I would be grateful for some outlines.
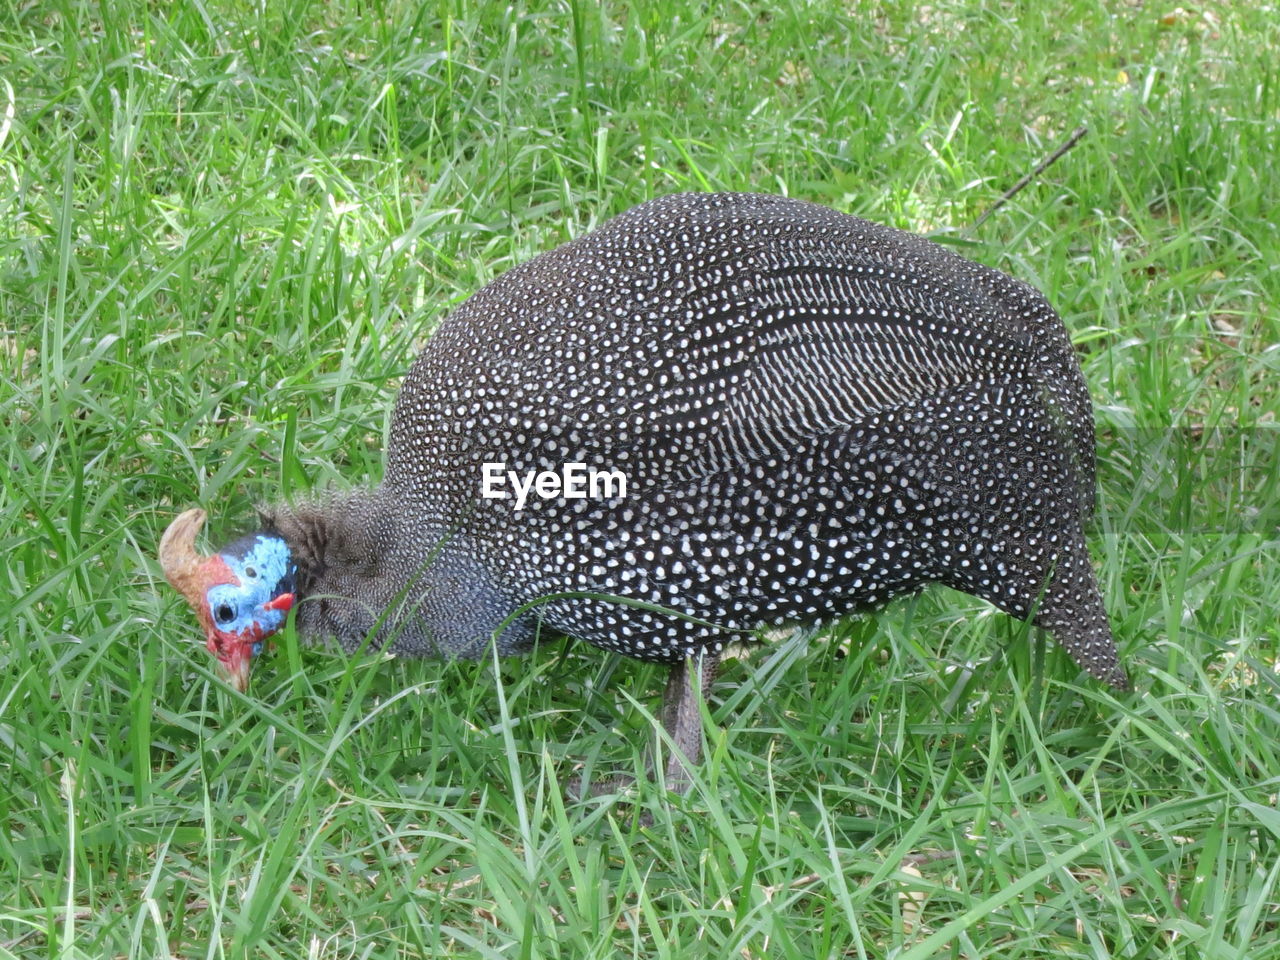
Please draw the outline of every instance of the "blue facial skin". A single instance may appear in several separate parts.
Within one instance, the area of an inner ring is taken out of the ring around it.
[[[215,628],[222,633],[254,640],[251,653],[255,656],[260,652],[263,639],[281,628],[287,617],[287,611],[264,609],[263,605],[281,595],[294,592],[296,567],[291,558],[289,548],[279,536],[257,533],[242,538],[229,545],[217,555],[239,581],[239,585],[227,583],[211,586],[205,594]]]

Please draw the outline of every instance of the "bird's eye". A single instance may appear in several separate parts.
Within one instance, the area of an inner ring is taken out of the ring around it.
[[[214,612],[216,621],[221,624],[229,624],[234,618],[234,612],[228,604],[224,603],[218,605]]]
[[[251,566],[245,567],[245,574],[247,578],[254,579],[257,577],[257,572],[255,568]]]

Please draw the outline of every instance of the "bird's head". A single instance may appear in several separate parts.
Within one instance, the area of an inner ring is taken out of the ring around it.
[[[252,658],[260,652],[265,639],[282,627],[295,600],[296,566],[287,543],[275,532],[261,531],[241,537],[212,555],[202,556],[195,549],[195,539],[205,521],[205,512],[197,508],[184,512],[172,522],[160,541],[159,556],[166,578],[187,599],[204,629],[208,650],[216,656],[227,680],[240,692],[247,688]]]

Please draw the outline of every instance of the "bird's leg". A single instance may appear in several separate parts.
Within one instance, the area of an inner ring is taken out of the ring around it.
[[[708,697],[719,664],[719,655],[707,653],[695,658],[687,658],[671,667],[663,697],[661,713],[662,723],[674,746],[667,759],[664,781],[668,790],[683,795],[690,787],[689,771],[700,762],[702,750],[701,702]],[[584,785],[579,777],[569,782],[568,795],[579,799],[617,792],[635,782],[631,776],[624,775]],[[652,755],[648,761],[649,774],[653,773]]]
[[[671,739],[674,748],[668,756],[665,774],[665,783],[668,790],[683,796],[691,786],[690,771],[700,763],[702,751],[702,724],[701,703],[708,698],[719,663],[719,654],[707,653],[695,659],[690,657],[671,667],[663,699],[662,718],[664,727]]]

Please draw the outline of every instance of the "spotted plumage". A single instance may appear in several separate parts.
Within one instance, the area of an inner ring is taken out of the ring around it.
[[[632,657],[674,664],[749,638],[763,625],[826,622],[933,583],[946,583],[1047,628],[1086,671],[1118,687],[1125,684],[1081,532],[1094,495],[1093,420],[1085,384],[1062,322],[1037,290],[920,238],[811,204],[762,194],[705,194],[655,199],[501,276],[454,310],[430,336],[396,400],[383,485],[328,503],[264,511],[264,529],[287,542],[299,567],[299,628],[356,647],[367,635],[400,654],[473,657],[482,654],[496,628],[502,653],[526,650],[540,625]],[[493,461],[521,474],[576,462],[626,474],[628,495],[607,500],[529,497],[524,509],[479,495],[484,464]],[[682,618],[608,599],[615,596],[680,611]],[[515,617],[516,609],[549,596],[554,598]]]

